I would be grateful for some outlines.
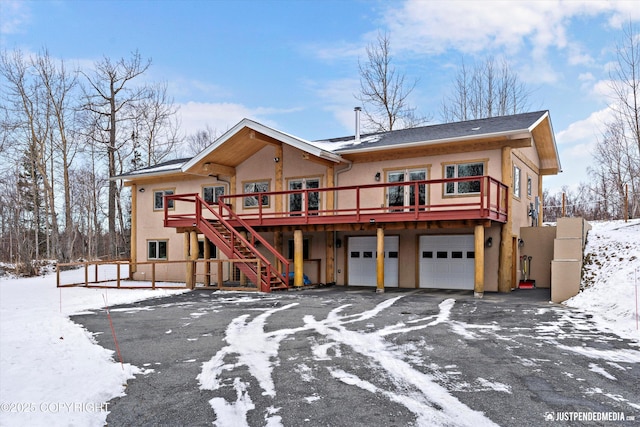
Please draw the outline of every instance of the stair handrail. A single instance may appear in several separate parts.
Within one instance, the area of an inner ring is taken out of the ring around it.
[[[196,193],[182,196],[189,196],[193,195],[196,206],[196,221],[198,225],[203,221],[202,214],[202,208],[203,206],[222,224],[233,233],[235,239],[239,239],[243,243],[249,248],[254,250],[255,255],[267,266],[267,280],[270,276],[271,264],[255,247],[256,240],[262,244],[268,251],[274,255],[279,262],[283,265],[285,271],[283,275],[276,268],[273,274],[280,278],[283,284],[288,285],[289,279],[289,261],[285,258],[247,223],[241,218],[227,205],[223,201],[218,201],[219,212],[214,209]],[[252,242],[250,242],[233,226],[229,223],[223,214],[223,209],[229,217],[236,221],[250,233]],[[260,271],[256,273],[260,276]]]

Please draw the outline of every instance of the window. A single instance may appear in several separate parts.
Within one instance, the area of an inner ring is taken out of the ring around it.
[[[173,195],[175,190],[167,190],[158,190],[154,191],[154,210],[164,210],[164,195]],[[174,201],[169,199],[168,204],[168,208],[173,210],[174,206]]]
[[[217,248],[211,241],[207,240],[209,246],[209,250],[210,258],[217,258]],[[198,244],[198,259],[204,259],[204,241],[199,239]]]
[[[147,258],[150,260],[167,260],[167,250],[168,242],[165,240],[150,240],[146,243],[148,243],[148,254]]]
[[[473,163],[464,163],[445,166],[445,178],[460,178],[478,176],[484,176],[484,162],[475,162]],[[479,193],[481,188],[481,181],[452,182],[445,183],[445,194],[447,195],[470,194]]]
[[[521,194],[521,170],[518,166],[514,165],[513,168],[513,194],[516,198],[520,198]]]
[[[305,193],[297,193],[289,195],[289,212],[297,212],[304,211],[305,203],[307,206],[309,211],[318,211],[320,207],[320,197],[319,192],[309,192]],[[316,189],[320,187],[320,178],[308,178],[304,179],[289,180],[289,190],[293,190]]]
[[[407,184],[403,185],[388,187],[387,192],[387,202],[389,207],[396,207],[413,206],[416,202],[415,185],[411,185],[409,182],[414,181],[422,181],[426,179],[426,169],[416,169],[410,170],[391,171],[387,172],[387,182],[407,182]],[[426,205],[426,188],[424,184],[418,184],[418,205]],[[393,211],[398,211],[394,209]]]
[[[532,179],[531,177],[527,175],[527,196],[530,197],[532,196]]]
[[[215,185],[213,186],[206,186],[202,188],[202,196],[206,203],[211,204],[217,204],[219,197],[225,194],[225,186],[221,185]]]
[[[256,182],[247,182],[243,183],[243,193],[257,193],[268,192],[270,185],[269,181],[258,181]],[[244,197],[243,204],[244,208],[257,208],[259,205],[259,196],[251,196],[249,197]],[[261,206],[269,207],[269,196],[263,195],[260,201]]]

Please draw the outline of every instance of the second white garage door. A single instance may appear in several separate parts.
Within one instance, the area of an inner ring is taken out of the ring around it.
[[[348,250],[348,284],[354,286],[376,286],[377,280],[376,260],[377,240],[376,236],[349,237]],[[384,239],[384,248],[385,252],[384,265],[384,275],[385,287],[398,287],[398,260],[399,236],[386,236]]]
[[[474,235],[439,235],[437,236],[420,236],[419,247],[419,285],[422,288],[474,290],[475,264]]]

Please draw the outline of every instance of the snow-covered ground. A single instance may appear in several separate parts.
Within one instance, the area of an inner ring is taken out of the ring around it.
[[[55,287],[55,273],[40,277],[24,279],[6,278],[0,281],[0,426],[28,425],[33,426],[101,426],[105,424],[110,399],[124,394],[126,381],[143,372],[137,367],[118,361],[117,355],[95,344],[90,334],[80,326],[70,321],[68,316],[92,309],[183,292],[179,290],[134,290],[67,288],[59,289]],[[640,219],[627,222],[594,223],[587,242],[588,261],[584,282],[588,286],[584,292],[566,302],[566,305],[590,312],[606,328],[620,335],[640,342],[640,332],[637,328],[637,307],[640,288]],[[64,272],[66,283],[72,283],[77,272]]]
[[[139,372],[138,368],[127,363],[121,364],[114,361],[118,357],[110,351],[95,344],[91,336],[85,329],[69,320],[69,316],[91,309],[167,295],[185,291],[169,290],[128,290],[72,288],[56,288],[56,277],[54,272],[45,276],[23,279],[0,279],[0,426],[104,426],[109,407],[102,404],[113,398],[124,394],[126,381]],[[74,275],[83,274],[82,270],[63,272],[68,282],[75,281]]]
[[[585,262],[583,280],[584,291],[564,303],[568,306],[579,308],[591,313],[602,326],[622,336],[640,341],[640,335],[638,313],[640,309],[640,219],[635,219],[627,222],[621,221],[591,222],[592,230],[588,233],[585,251]]]

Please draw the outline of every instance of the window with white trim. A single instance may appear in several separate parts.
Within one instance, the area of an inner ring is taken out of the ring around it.
[[[147,260],[166,260],[167,258],[168,240],[148,240],[147,243],[148,248],[147,255]]]
[[[514,165],[513,168],[513,193],[514,197],[519,198],[520,198],[521,194],[521,170],[518,166]]]
[[[165,195],[174,195],[174,189],[166,189],[164,190],[154,190],[154,210],[164,210],[164,205]],[[168,204],[168,208],[173,210],[174,206],[174,201],[169,199]]]
[[[305,204],[307,207],[309,212],[320,210],[320,192],[308,192],[306,193],[295,193],[289,195],[289,212],[297,212],[304,211]],[[289,190],[315,189],[320,188],[320,178],[304,178],[300,179],[292,179],[288,181],[288,186]]]
[[[270,183],[269,181],[256,181],[252,182],[243,182],[243,193],[256,193],[267,192],[269,191]],[[244,208],[259,208],[259,196],[250,196],[243,198],[243,204]],[[269,207],[269,196],[264,195],[260,198],[260,202],[263,207]]]
[[[484,162],[474,162],[472,163],[464,163],[445,165],[445,178],[458,178],[479,176],[483,176],[485,167]],[[445,183],[445,195],[474,194],[480,193],[481,185],[481,180],[475,181],[451,182]]]
[[[416,202],[416,185],[411,185],[410,181],[422,181],[426,180],[427,170],[422,168],[418,169],[411,169],[388,171],[386,173],[387,182],[408,183],[403,185],[393,186],[387,188],[387,203],[389,207],[397,207],[414,206]],[[423,207],[426,203],[426,188],[425,184],[418,184],[418,197],[417,204]]]

